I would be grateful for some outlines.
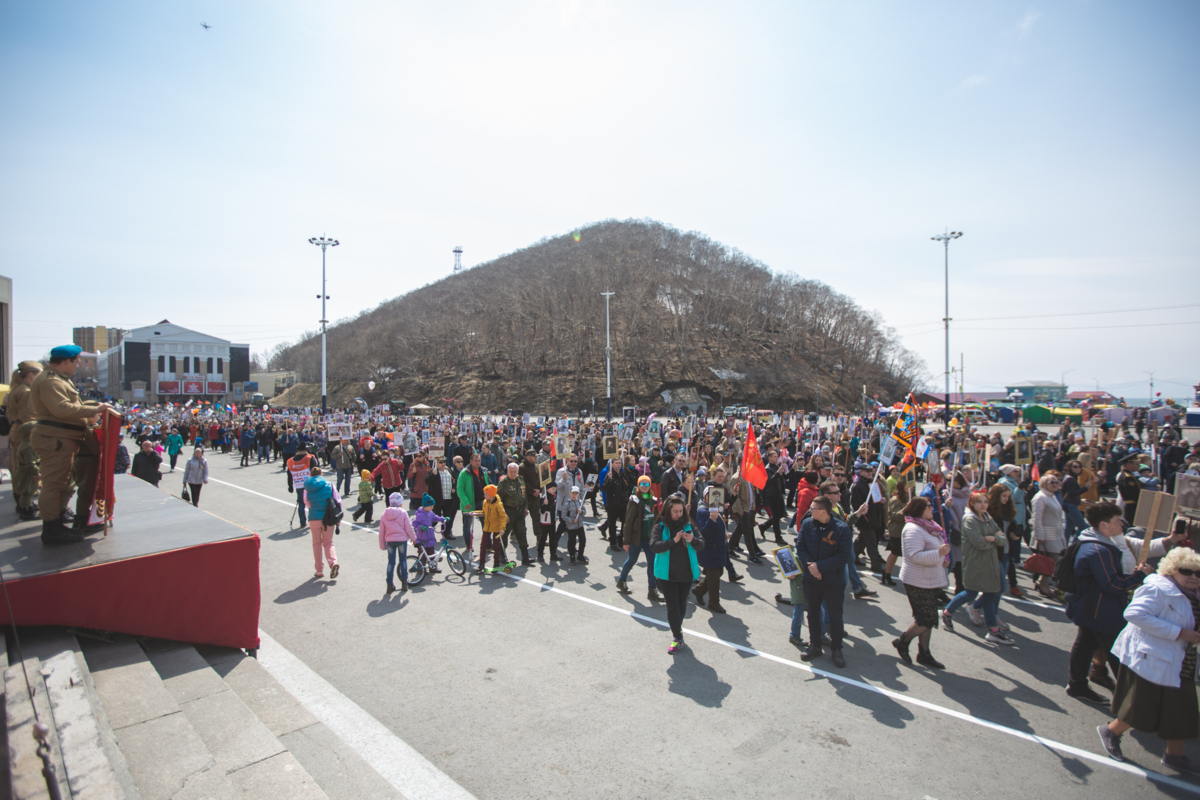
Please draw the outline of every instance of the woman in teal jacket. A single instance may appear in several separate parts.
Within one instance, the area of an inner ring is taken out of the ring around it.
[[[683,647],[682,621],[686,612],[687,595],[690,588],[701,577],[696,553],[704,548],[703,538],[695,537],[688,521],[684,500],[678,496],[672,495],[666,499],[660,513],[660,521],[655,527],[651,537],[651,547],[654,554],[654,575],[657,586],[663,594],[667,607],[668,621],[673,637],[667,653],[673,654]]]
[[[175,470],[178,458],[184,445],[184,441],[177,429],[172,429],[170,434],[166,437],[166,447],[170,462],[170,468],[172,472]]]
[[[324,578],[323,555],[330,565],[330,579],[337,579],[339,568],[333,542],[335,527],[325,525],[323,521],[327,506],[333,498],[340,500],[334,487],[322,477],[321,467],[313,465],[303,487],[305,504],[308,508],[308,522],[311,532],[315,569],[314,578]]]

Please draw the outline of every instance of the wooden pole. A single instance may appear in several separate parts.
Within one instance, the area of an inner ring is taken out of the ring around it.
[[[1157,524],[1158,516],[1163,496],[1163,492],[1155,492],[1151,508],[1150,515],[1139,556],[1139,564],[1146,563],[1149,557],[1149,553]]]

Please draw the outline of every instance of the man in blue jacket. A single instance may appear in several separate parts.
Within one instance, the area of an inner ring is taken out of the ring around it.
[[[1066,692],[1069,696],[1094,702],[1108,702],[1105,698],[1090,688],[1088,680],[1093,654],[1099,649],[1109,652],[1125,624],[1123,613],[1128,601],[1128,592],[1141,584],[1147,574],[1154,570],[1145,562],[1129,575],[1123,574],[1121,549],[1111,540],[1123,534],[1122,513],[1115,503],[1104,501],[1092,504],[1085,514],[1090,527],[1079,536],[1079,546],[1074,563],[1076,590],[1069,597],[1065,614],[1078,626],[1077,637],[1070,651],[1069,680]],[[1108,661],[1115,672],[1119,665],[1110,652]]]
[[[822,604],[828,611],[833,663],[839,668],[846,666],[841,647],[844,633],[843,609],[847,567],[852,559],[852,532],[847,524],[833,517],[831,500],[822,494],[814,499],[810,508],[811,517],[803,522],[797,538],[796,556],[803,569],[803,585],[810,635],[810,646],[800,657],[807,662],[823,655],[820,636]]]

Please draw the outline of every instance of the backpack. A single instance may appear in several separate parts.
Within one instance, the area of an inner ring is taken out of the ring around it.
[[[1080,588],[1079,583],[1076,578],[1074,568],[1077,555],[1083,544],[1101,544],[1115,550],[1118,549],[1111,545],[1104,545],[1093,540],[1082,541],[1077,537],[1068,546],[1061,556],[1054,569],[1053,578],[1058,589],[1067,594],[1078,592]]]

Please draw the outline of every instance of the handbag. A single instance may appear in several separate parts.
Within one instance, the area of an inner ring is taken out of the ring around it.
[[[185,478],[182,484],[181,499],[186,502],[191,502],[189,490]],[[186,475],[186,468],[185,470],[185,477]]]
[[[1025,559],[1024,563],[1025,569],[1032,573],[1044,576],[1052,576],[1054,572],[1055,563],[1052,558],[1044,554],[1035,552]]]

